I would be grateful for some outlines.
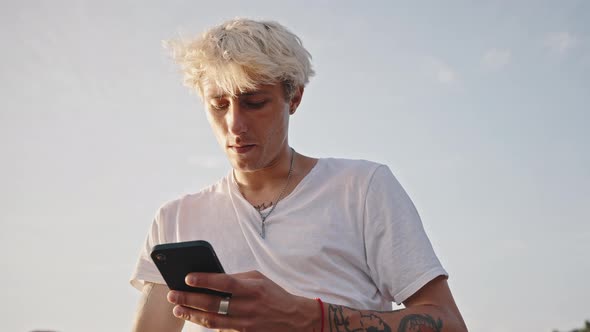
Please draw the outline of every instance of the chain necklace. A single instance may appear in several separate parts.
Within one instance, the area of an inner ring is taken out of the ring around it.
[[[290,182],[290,180],[293,170],[294,160],[294,156],[295,152],[293,148],[291,148],[291,155],[290,166],[286,182],[284,186],[281,191],[275,199],[275,203],[272,206],[269,212],[265,214],[260,210],[256,209],[261,217],[261,230],[260,234],[263,239],[265,239],[266,233],[266,222],[267,218],[271,215],[280,201],[288,186]]]

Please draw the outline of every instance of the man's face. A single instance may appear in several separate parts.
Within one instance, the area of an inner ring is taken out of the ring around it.
[[[281,152],[285,152],[288,142],[288,128],[290,109],[297,106],[294,102],[300,100],[301,92],[297,92],[295,97],[290,101],[285,100],[283,84],[261,85],[255,90],[239,94],[234,97],[224,95],[217,86],[206,81],[203,85],[203,93],[207,117],[215,135],[221,147],[225,152],[234,169],[242,171],[253,171],[267,167],[277,162]]]

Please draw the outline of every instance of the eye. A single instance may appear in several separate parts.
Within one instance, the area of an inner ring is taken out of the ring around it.
[[[244,101],[243,104],[246,107],[250,109],[260,109],[264,107],[267,104],[268,100],[255,101],[253,100],[251,101]]]
[[[223,103],[215,104],[217,103],[212,103],[208,105],[212,110],[216,111],[220,111],[225,110],[228,106],[228,104],[227,103]]]

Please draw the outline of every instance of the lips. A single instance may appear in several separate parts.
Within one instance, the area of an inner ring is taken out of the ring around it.
[[[235,146],[230,146],[230,148],[239,154],[247,153],[248,152],[256,146],[252,144],[249,145],[242,145],[238,146],[234,145]]]

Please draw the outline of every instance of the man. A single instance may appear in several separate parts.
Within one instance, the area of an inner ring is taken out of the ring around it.
[[[169,46],[185,75],[185,83],[198,91],[204,101],[208,120],[220,145],[231,163],[232,171],[217,183],[197,193],[185,196],[166,204],[158,211],[130,283],[143,291],[133,331],[180,331],[187,320],[187,327],[199,331],[209,329],[246,331],[467,331],[446,281],[447,274],[435,255],[413,204],[387,166],[371,162],[328,158],[316,159],[297,153],[288,143],[289,119],[301,103],[305,85],[313,74],[309,55],[298,38],[278,23],[235,19],[209,30],[196,40],[170,42]],[[232,293],[231,299],[211,295],[169,291],[148,255],[155,244],[204,239],[211,243],[228,274],[191,273],[185,278],[188,285]],[[405,304],[405,309],[392,311],[392,301]]]

